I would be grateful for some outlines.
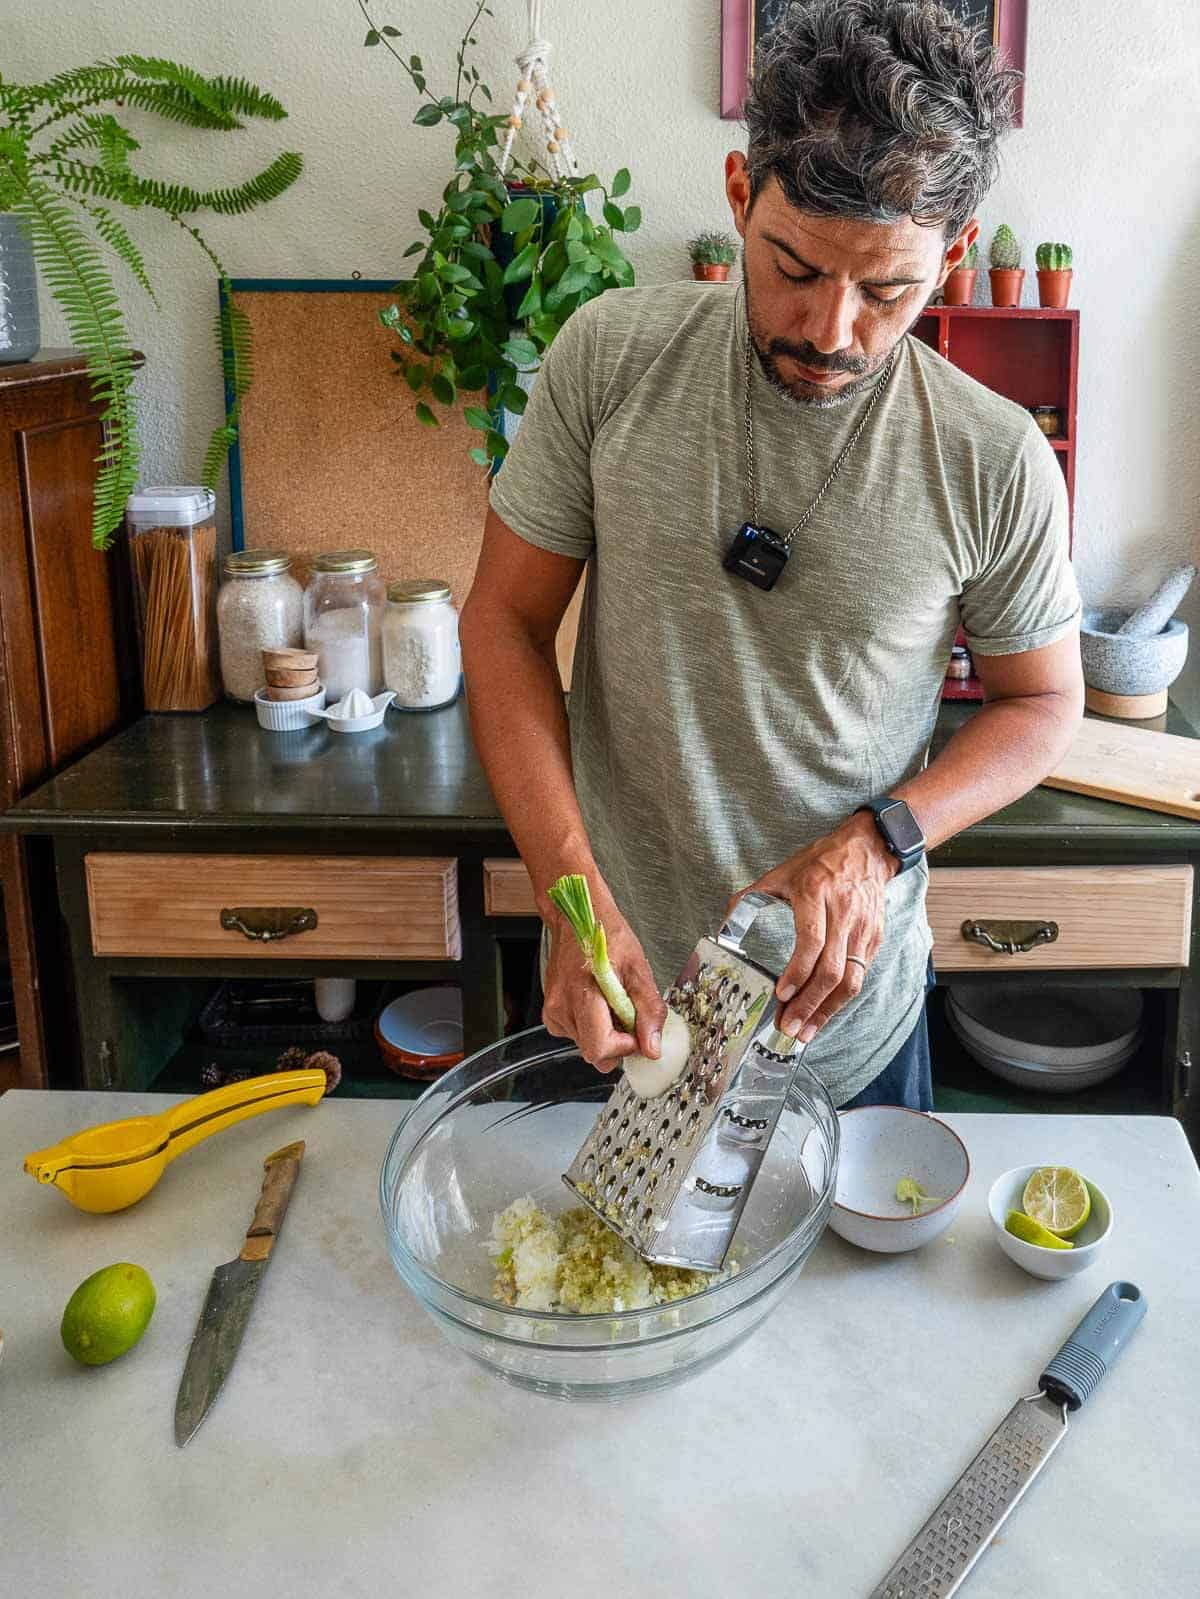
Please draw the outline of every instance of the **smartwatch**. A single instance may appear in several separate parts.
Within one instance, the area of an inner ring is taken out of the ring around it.
[[[856,809],[872,811],[876,826],[890,853],[898,859],[901,873],[916,865],[925,855],[926,841],[919,824],[905,801],[888,795],[871,800]]]

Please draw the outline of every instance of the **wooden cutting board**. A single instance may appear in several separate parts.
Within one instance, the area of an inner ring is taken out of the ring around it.
[[[1082,793],[1200,821],[1200,740],[1122,725],[1112,721],[1086,717],[1072,745],[1052,775],[1043,780],[1046,786]]]

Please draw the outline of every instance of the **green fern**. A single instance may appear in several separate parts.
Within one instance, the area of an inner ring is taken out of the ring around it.
[[[94,541],[104,549],[123,516],[125,500],[136,483],[139,457],[132,389],[133,356],[117,295],[96,241],[109,246],[158,305],[140,250],[109,205],[156,209],[173,218],[201,246],[216,270],[223,290],[216,331],[227,388],[227,415],[211,437],[204,459],[203,481],[214,486],[229,447],[236,441],[242,402],[252,382],[251,330],[246,316],[233,305],[225,270],[196,227],[184,219],[197,210],[239,215],[278,197],[301,176],[302,157],[286,151],[242,185],[205,190],[164,182],[135,172],[130,159],[142,146],[114,115],[92,109],[108,102],[139,108],[193,128],[223,131],[241,129],[244,118],[284,119],[287,112],[275,97],[240,78],[205,75],[163,58],[126,54],[61,73],[39,84],[0,83],[0,209],[15,212],[30,235],[44,282],[63,308],[73,339],[85,352],[104,431],[94,503]],[[87,233],[68,206],[84,211],[93,231]]]
[[[100,407],[104,432],[93,504],[93,543],[102,550],[123,517],[125,503],[136,484],[140,456],[131,391],[134,370],[132,350],[116,295],[97,248],[81,229],[60,197],[35,178],[27,179],[15,211],[28,227],[36,260],[47,286],[63,309],[72,338],[87,355],[94,400]]]

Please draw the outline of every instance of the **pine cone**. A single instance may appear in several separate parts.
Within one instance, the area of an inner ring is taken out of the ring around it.
[[[339,1059],[331,1053],[324,1051],[317,1051],[307,1056],[303,1063],[305,1069],[320,1069],[325,1072],[327,1083],[325,1093],[330,1094],[336,1089],[342,1078],[342,1069]]]

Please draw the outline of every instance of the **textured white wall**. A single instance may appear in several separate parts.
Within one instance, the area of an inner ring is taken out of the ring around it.
[[[1025,129],[1010,138],[1003,176],[983,215],[985,236],[1006,219],[1026,244],[1027,267],[1037,239],[1066,238],[1076,248],[1075,302],[1083,311],[1076,522],[1078,571],[1088,602],[1129,603],[1143,597],[1172,563],[1196,557],[1200,540],[1200,409],[1194,377],[1200,324],[1200,144],[1194,136],[1200,41],[1192,0],[1034,0],[1031,11]],[[287,123],[256,125],[238,135],[200,134],[130,117],[153,138],[144,168],[204,186],[237,180],[283,147],[301,150],[308,166],[301,182],[284,199],[246,218],[211,218],[204,231],[234,276],[385,276],[398,271],[417,207],[438,198],[448,133],[411,127],[416,93],[384,51],[361,48],[365,25],[353,0],[109,0],[100,8],[90,0],[8,1],[0,72],[20,81],[125,50],[172,56],[207,72],[242,75],[274,91],[291,112]],[[718,118],[720,0],[607,0],[590,6],[545,0],[544,27],[557,47],[552,73],[581,164],[608,174],[628,163],[645,221],[629,249],[643,283],[686,274],[682,240],[698,227],[726,223],[721,160],[741,134]],[[169,223],[156,217],[132,218],[164,307],[158,316],[131,283],[124,294],[135,339],[148,356],[141,392],[146,478],[193,477],[220,409],[219,371],[210,331],[216,290],[204,259]],[[442,93],[458,30],[472,12],[470,0],[391,0],[374,14],[400,28]],[[499,101],[507,98],[515,72],[510,58],[525,37],[525,0],[491,0],[496,20],[481,23],[479,62]],[[1200,716],[1199,642],[1176,693]],[[66,342],[56,307],[43,297],[46,343]],[[1200,590],[1194,590],[1185,613],[1200,631]],[[1025,301],[1036,304],[1036,282],[1030,269]]]

